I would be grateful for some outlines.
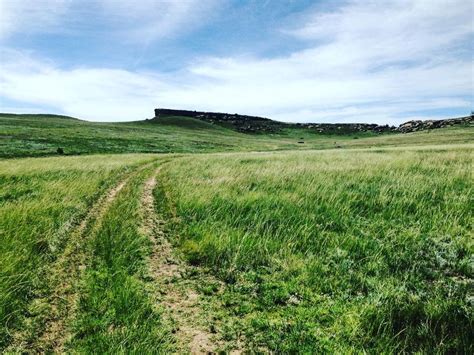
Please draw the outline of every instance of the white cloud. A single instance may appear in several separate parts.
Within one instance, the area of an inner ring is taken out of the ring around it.
[[[20,54],[15,51],[4,51],[2,54],[4,58],[8,58],[0,70],[0,94],[14,100],[55,107],[62,113],[93,120],[126,120],[141,119],[151,116],[154,100],[151,94],[164,88],[157,76],[150,74],[139,74],[123,70],[96,68],[81,68],[70,70],[63,70],[55,67],[47,62],[42,62]]]
[[[292,55],[270,59],[252,58],[197,58],[194,64],[174,73],[141,72],[103,68],[82,68],[62,69],[50,63],[46,63],[18,53],[8,53],[0,70],[1,94],[13,100],[56,107],[63,113],[95,120],[133,120],[151,116],[154,106],[234,112],[260,115],[287,121],[320,121],[397,123],[418,115],[417,111],[433,109],[470,109],[473,86],[469,41],[472,37],[472,5],[466,1],[404,1],[353,2],[331,13],[318,13],[307,15],[304,25],[287,30],[290,36],[305,40],[308,49],[293,52]],[[121,23],[134,21],[142,16],[146,19],[143,26],[130,24],[131,32],[144,33],[155,38],[170,32],[193,11],[194,2],[181,3],[164,17],[175,19],[163,23],[163,28],[147,27],[154,15],[145,13],[154,2],[132,9],[125,2],[113,9],[109,7],[114,3],[110,0],[102,3]]]
[[[450,55],[450,51],[458,49],[460,40],[466,40],[472,35],[473,27],[473,2],[462,0],[399,0],[397,1],[354,1],[334,12],[312,14],[305,25],[288,33],[307,40],[330,40],[330,44],[319,48],[325,50],[320,56],[326,56],[329,61],[338,58],[336,63],[347,64],[362,69],[403,61],[415,62],[421,60],[441,60]]]
[[[0,70],[1,94],[15,100],[56,107],[63,113],[92,120],[133,120],[151,117],[154,106],[237,112],[262,115],[285,121],[320,121],[401,122],[404,112],[451,107],[464,107],[470,104],[463,99],[453,98],[456,94],[461,95],[468,90],[470,84],[465,74],[469,67],[460,63],[451,63],[437,67],[386,71],[374,75],[369,81],[367,77],[353,77],[343,83],[329,77],[315,84],[313,80],[298,76],[289,78],[285,74],[281,76],[274,72],[273,64],[268,62],[266,70],[259,69],[262,63],[256,63],[257,69],[252,69],[252,63],[232,63],[231,79],[208,80],[202,67],[196,72],[195,68],[177,75],[158,75],[151,73],[99,68],[81,68],[70,70],[59,69],[46,62],[38,61],[10,51],[10,62]],[[439,77],[451,78],[441,83]],[[240,78],[236,73],[240,73],[245,79]],[[255,77],[250,81],[248,74]],[[398,80],[401,76],[407,79]],[[250,68],[250,74],[245,69]],[[212,60],[209,65],[215,64]]]

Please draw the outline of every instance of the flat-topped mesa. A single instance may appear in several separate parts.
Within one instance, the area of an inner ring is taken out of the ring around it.
[[[214,124],[222,125],[244,133],[273,133],[278,132],[285,128],[305,128],[314,132],[329,134],[348,134],[362,132],[368,132],[381,133],[395,130],[395,127],[386,125],[382,126],[376,124],[348,123],[289,123],[281,122],[262,117],[227,113],[180,110],[157,108],[155,111],[155,119],[166,116],[181,116],[193,118]]]
[[[287,124],[271,120],[263,117],[226,113],[182,110],[158,108],[154,110],[155,112],[155,119],[165,116],[177,116],[195,118],[213,124],[218,124],[229,127],[241,132],[251,132],[255,133],[260,132],[274,132],[278,131],[283,127],[287,126]]]
[[[257,121],[261,120],[266,121],[273,121],[267,118],[256,116],[242,115],[235,113],[235,114],[215,112],[194,111],[190,110],[182,110],[170,109],[158,108],[154,110],[155,112],[155,117],[159,117],[160,115],[173,116],[180,116],[197,118],[225,120],[229,121],[236,119],[250,121]]]

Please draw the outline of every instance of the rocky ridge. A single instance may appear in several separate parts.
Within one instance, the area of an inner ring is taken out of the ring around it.
[[[181,116],[193,118],[213,124],[217,124],[226,127],[245,133],[276,133],[285,128],[306,128],[317,133],[330,134],[347,134],[364,132],[381,133],[386,133],[390,132],[399,133],[406,133],[424,130],[441,128],[458,125],[472,125],[474,121],[473,115],[457,118],[453,118],[438,120],[428,120],[424,121],[418,120],[406,122],[397,127],[395,126],[371,124],[359,123],[286,123],[272,120],[264,117],[225,113],[168,109],[156,108],[154,119],[158,120],[162,117],[169,116]]]
[[[438,120],[426,120],[424,121],[420,120],[416,120],[405,122],[395,129],[402,133],[416,132],[417,131],[424,130],[441,128],[459,125],[464,125],[468,126],[474,124],[474,115],[467,116],[458,118],[453,118]]]

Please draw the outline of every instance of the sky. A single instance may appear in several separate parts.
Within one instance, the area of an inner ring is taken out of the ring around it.
[[[436,119],[468,115],[474,107],[473,62],[474,17],[473,2],[469,0],[312,0],[0,0],[0,112],[64,114],[93,121],[129,121],[151,118],[155,107],[225,112],[263,116],[286,122],[361,122],[396,125],[412,119]]]

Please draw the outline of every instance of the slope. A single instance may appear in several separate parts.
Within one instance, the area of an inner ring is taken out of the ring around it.
[[[388,133],[379,134],[372,132],[333,133],[329,134],[301,127],[284,128],[276,133],[245,134],[218,125],[188,117],[168,116],[141,121],[116,123],[112,122],[106,123],[90,122],[64,116],[46,115],[26,115],[0,114],[0,158],[47,156],[55,155],[62,152],[67,155],[126,153],[195,153],[237,151],[302,150],[317,149],[348,148],[364,148],[405,145],[467,143],[474,141],[474,127],[452,127],[404,134]]]

